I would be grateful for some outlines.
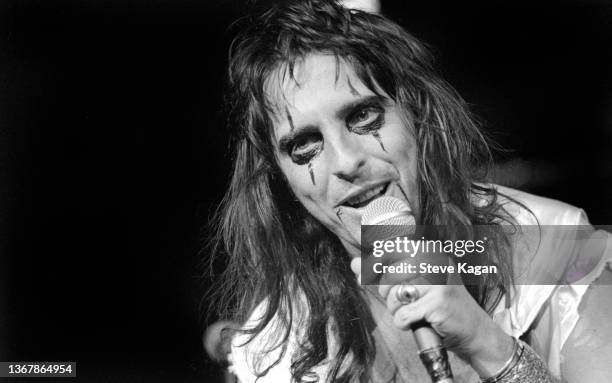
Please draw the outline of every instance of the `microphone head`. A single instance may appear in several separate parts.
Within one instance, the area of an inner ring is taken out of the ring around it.
[[[404,201],[394,197],[381,197],[376,199],[366,206],[362,215],[362,225],[414,225],[415,221],[410,208]]]
[[[368,239],[387,239],[402,236],[409,236],[415,234],[415,219],[409,206],[403,201],[394,197],[380,197],[373,201],[365,207],[362,216],[362,225],[377,226],[382,226],[379,228],[369,228],[367,232]]]

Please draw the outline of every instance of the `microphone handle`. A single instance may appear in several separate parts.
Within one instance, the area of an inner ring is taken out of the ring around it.
[[[423,321],[415,322],[411,327],[419,351],[419,355],[432,380],[433,383],[453,383],[453,377],[449,361],[447,352],[439,336],[430,326],[427,322]]]

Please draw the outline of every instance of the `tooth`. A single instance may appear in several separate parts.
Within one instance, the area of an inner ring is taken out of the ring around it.
[[[375,196],[380,193],[381,193],[385,186],[386,185],[382,185],[374,189],[371,189],[360,195],[356,196],[352,198],[348,201],[346,202],[350,205],[355,205],[365,201]]]

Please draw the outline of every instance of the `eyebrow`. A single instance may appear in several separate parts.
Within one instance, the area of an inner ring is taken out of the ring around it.
[[[361,107],[375,105],[388,105],[388,99],[381,95],[370,95],[348,102],[340,107],[335,114],[336,118],[340,120],[346,119],[352,112]],[[286,114],[290,127],[290,132],[282,136],[278,141],[278,147],[280,152],[288,153],[289,147],[294,140],[301,135],[318,131],[318,127],[315,125],[304,125],[306,126],[296,128],[292,117],[287,108],[286,110]]]
[[[384,106],[388,104],[388,99],[381,95],[370,95],[355,100],[348,103],[342,106],[336,113],[336,118],[343,120],[347,118],[354,110],[364,106],[382,105]]]

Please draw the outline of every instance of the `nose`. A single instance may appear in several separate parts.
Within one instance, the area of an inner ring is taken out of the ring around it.
[[[359,142],[359,138],[351,134],[345,134],[340,135],[332,144],[334,157],[333,162],[333,168],[332,173],[337,177],[348,182],[352,182],[359,178],[363,172],[364,167],[366,163],[366,152]]]

